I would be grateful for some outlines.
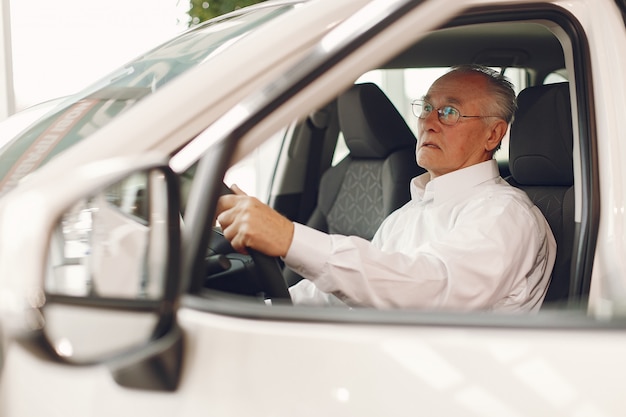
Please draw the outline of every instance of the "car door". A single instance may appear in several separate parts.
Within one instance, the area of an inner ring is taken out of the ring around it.
[[[426,413],[438,415],[618,415],[623,406],[619,378],[626,366],[622,353],[626,337],[620,314],[599,317],[587,306],[589,286],[578,293],[585,303],[528,316],[469,313],[329,308],[325,309],[275,305],[223,292],[207,291],[193,282],[201,278],[207,247],[211,242],[215,204],[227,166],[253,151],[258,142],[337,96],[360,75],[404,51],[429,30],[490,22],[543,21],[571,50],[568,62],[576,105],[574,113],[580,133],[577,204],[583,209],[577,224],[587,232],[579,234],[580,256],[576,260],[582,281],[589,280],[598,230],[597,172],[595,124],[610,127],[611,120],[597,120],[593,111],[594,96],[584,76],[601,71],[602,35],[592,36],[591,29],[603,24],[623,31],[623,23],[608,12],[584,22],[582,10],[565,5],[487,2],[391,2],[375,2],[333,30],[287,73],[241,99],[237,107],[172,156],[168,163],[175,173],[182,173],[198,162],[184,216],[180,272],[165,277],[183,291],[181,297],[151,305],[154,318],[170,320],[165,332],[171,343],[155,346],[164,338],[147,339],[145,349],[180,354],[143,356],[156,359],[145,373],[136,368],[138,352],[146,352],[141,343],[119,348],[117,353],[83,362],[59,361],[59,353],[35,351],[24,341],[11,345],[2,380],[2,412],[6,415],[68,414],[93,415],[181,415],[212,414],[239,415],[411,415]],[[141,167],[129,159],[118,177],[124,178],[135,170],[169,178],[170,170],[153,160]],[[166,388],[153,382],[173,370],[177,382]],[[112,368],[125,370],[126,379],[111,371],[113,363],[128,366]],[[174,239],[165,258],[172,260],[177,252]],[[173,317],[163,314],[171,304],[176,309]],[[116,305],[99,305],[112,315]],[[161,191],[177,189],[166,180]],[[29,402],[29,395],[43,400]]]
[[[553,32],[564,50],[571,88],[576,106],[571,109],[576,124],[575,150],[578,211],[576,223],[579,230],[574,245],[584,245],[586,254],[575,258],[571,280],[572,295],[566,308],[549,306],[537,316],[512,316],[406,313],[399,312],[327,310],[276,307],[270,310],[212,294],[194,293],[184,298],[181,319],[197,337],[200,345],[237,352],[228,365],[216,365],[218,375],[225,375],[241,356],[246,362],[245,374],[225,385],[212,378],[210,383],[220,398],[232,398],[244,392],[254,400],[224,407],[242,413],[305,415],[310,410],[335,415],[350,413],[411,415],[425,411],[440,415],[575,415],[579,413],[618,415],[622,406],[618,393],[607,386],[604,376],[615,377],[625,362],[617,352],[624,339],[622,319],[615,317],[607,322],[598,319],[593,306],[587,310],[592,266],[599,224],[589,215],[597,209],[598,197],[591,186],[597,179],[597,159],[589,152],[599,140],[591,124],[615,122],[605,119],[601,122],[594,115],[592,92],[582,80],[598,68],[588,62],[595,60],[592,45],[583,40],[584,29],[568,10],[536,5],[529,9],[492,5],[494,9],[472,9],[468,18],[458,16],[459,23],[475,24],[491,20],[513,26],[516,22],[538,18],[551,22],[546,28]],[[190,370],[198,386],[207,381],[206,374],[194,371]],[[286,393],[287,400],[277,405],[273,400],[275,390]],[[236,329],[222,327],[223,317],[228,315]],[[199,348],[197,359],[209,366],[213,358],[203,356]],[[362,49],[374,53],[376,41]],[[549,71],[531,81],[539,85]],[[581,381],[600,381],[602,388]],[[615,29],[621,31],[623,24],[618,18]],[[212,407],[208,399],[202,406]],[[598,22],[604,18],[597,13]]]

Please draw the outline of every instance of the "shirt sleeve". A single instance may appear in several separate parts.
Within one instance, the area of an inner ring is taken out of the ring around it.
[[[321,292],[332,294],[350,306],[366,306],[380,308],[444,308],[457,310],[488,309],[498,305],[521,305],[546,273],[549,246],[544,225],[539,223],[535,213],[513,201],[503,205],[479,205],[459,216],[454,227],[442,237],[402,252],[384,252],[367,240],[353,236],[328,235],[302,225],[296,225],[293,242],[284,260],[286,265],[313,282]],[[528,276],[539,276],[533,282],[529,282]]]

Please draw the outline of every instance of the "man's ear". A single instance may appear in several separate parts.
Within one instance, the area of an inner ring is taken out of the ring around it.
[[[490,134],[485,144],[485,149],[490,152],[497,148],[505,134],[508,128],[508,123],[501,119],[496,119],[498,120],[490,125]]]

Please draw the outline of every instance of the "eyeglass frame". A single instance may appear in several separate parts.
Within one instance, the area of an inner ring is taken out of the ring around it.
[[[501,118],[501,116],[483,115],[462,115],[460,111],[456,107],[449,105],[445,105],[441,107],[437,108],[430,102],[422,98],[411,101],[411,108],[413,115],[422,120],[426,119],[433,111],[433,110],[437,112],[437,117],[439,121],[443,124],[447,126],[452,126],[456,125],[461,118],[483,118],[496,117]],[[443,120],[444,115],[443,108],[449,108],[454,110],[458,114],[458,118],[452,123]],[[417,115],[415,109],[416,103],[424,103],[420,106],[422,107],[422,113],[423,115],[424,104],[429,104],[432,108],[425,116]]]

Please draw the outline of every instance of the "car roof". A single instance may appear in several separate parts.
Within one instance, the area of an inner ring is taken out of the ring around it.
[[[458,22],[450,22],[449,27],[433,32],[403,53],[386,64],[386,68],[448,67],[464,63],[473,63],[499,67],[521,67],[528,68],[539,74],[546,74],[564,68],[565,63],[561,44],[552,32],[544,25],[532,22],[482,23],[478,24],[454,26]]]

